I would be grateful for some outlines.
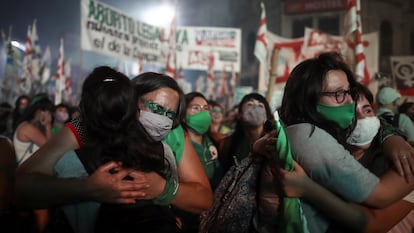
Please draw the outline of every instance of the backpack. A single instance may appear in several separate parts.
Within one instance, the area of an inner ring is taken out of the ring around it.
[[[261,232],[260,230],[265,224],[261,222],[260,207],[260,188],[262,173],[266,159],[259,155],[251,155],[240,161],[235,161],[235,165],[230,168],[221,181],[214,194],[213,204],[211,208],[200,215],[200,224],[199,233],[219,233]],[[271,225],[277,225],[277,219],[271,219]],[[279,210],[278,205],[274,205],[273,208],[277,211]],[[280,203],[276,195],[276,203]]]
[[[381,117],[386,120],[386,122],[390,124],[396,128],[398,128],[399,124],[399,118],[400,114],[396,114],[394,115],[386,112],[386,113],[381,114],[380,117]]]

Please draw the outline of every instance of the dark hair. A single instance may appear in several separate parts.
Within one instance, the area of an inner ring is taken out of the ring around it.
[[[328,72],[332,70],[341,70],[346,74],[351,90],[357,85],[353,73],[338,53],[322,53],[317,57],[303,61],[296,66],[291,72],[286,84],[280,110],[280,118],[287,126],[300,123],[310,123],[325,130],[341,142],[343,141],[347,133],[351,130],[353,126],[346,130],[344,136],[344,130],[339,127],[336,123],[325,118],[317,111],[317,107],[322,91],[324,81]],[[356,99],[355,94],[352,98]]]
[[[40,93],[36,95],[35,95],[30,102],[25,112],[21,118],[19,122],[20,123],[24,121],[28,121],[32,120],[35,116],[35,113],[39,110],[44,111],[48,111],[53,112],[54,105],[46,93]]]
[[[20,95],[16,100],[15,102],[13,114],[12,118],[12,126],[13,132],[17,127],[18,125],[21,120],[20,118],[22,117],[25,111],[25,109],[22,113],[20,106],[20,103],[22,99],[27,99],[29,105],[30,100],[29,96],[25,95]]]
[[[174,90],[178,93],[179,97],[179,106],[178,106],[176,119],[175,119],[173,124],[173,128],[177,127],[180,123],[185,115],[185,103],[184,94],[182,90],[174,79],[167,75],[153,72],[144,72],[137,76],[132,79],[132,83],[134,84],[136,93],[137,93],[137,99],[149,93],[157,90],[163,88],[170,88]]]
[[[400,113],[408,114],[406,113],[408,113],[408,109],[412,107],[414,104],[413,102],[407,102],[403,103],[403,104],[399,106],[398,111]]]
[[[185,104],[188,108],[190,102],[194,99],[194,98],[199,97],[203,99],[208,103],[208,101],[204,95],[202,93],[198,92],[192,92],[185,94]],[[184,129],[188,130],[189,126],[186,123],[186,121],[182,121],[182,125]]]
[[[358,82],[357,81],[355,88],[355,90],[358,95],[358,100],[359,98],[359,96],[362,95],[366,98],[371,105],[374,103],[374,98],[372,92],[364,85]]]
[[[11,115],[13,107],[12,109],[12,106],[10,104],[6,102],[2,102],[1,104],[0,102],[0,134],[6,133],[7,129],[8,131],[8,127],[9,121],[7,120],[11,119],[8,117]]]
[[[161,174],[165,167],[163,148],[161,142],[155,142],[146,134],[144,129],[137,121],[137,96],[133,86],[128,77],[121,73],[111,68],[105,66],[101,66],[94,69],[84,82],[82,89],[81,100],[79,104],[82,122],[86,130],[88,136],[88,140],[81,152],[87,154],[89,158],[90,167],[95,168],[104,163],[110,161],[121,161],[123,166],[134,168],[145,171],[155,171]]]
[[[243,105],[247,102],[252,100],[256,100],[263,104],[264,104],[265,109],[266,111],[267,121],[274,122],[274,117],[269,104],[267,100],[261,94],[255,93],[251,93],[244,96],[238,105],[238,112],[239,116],[242,114],[243,109]],[[238,117],[232,137],[231,143],[229,148],[230,152],[226,154],[231,155],[237,154],[235,150],[239,147],[237,146],[241,141],[242,139],[245,135],[243,124],[239,118],[241,117],[239,117]]]

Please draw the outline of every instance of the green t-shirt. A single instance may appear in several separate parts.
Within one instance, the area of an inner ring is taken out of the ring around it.
[[[192,143],[196,151],[201,162],[205,172],[208,178],[213,189],[215,189],[219,183],[223,175],[223,169],[218,159],[218,151],[216,147],[208,136],[203,136],[203,144],[201,145],[192,141]]]
[[[182,158],[183,157],[184,145],[185,140],[184,139],[184,131],[181,125],[179,125],[179,126],[170,131],[170,133],[162,140],[164,141],[168,144],[174,153],[175,158],[177,165],[178,165]]]

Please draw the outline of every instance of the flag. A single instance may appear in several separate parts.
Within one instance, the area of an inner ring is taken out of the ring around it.
[[[366,59],[364,51],[364,46],[362,38],[362,26],[361,17],[360,0],[347,0],[347,6],[346,13],[344,23],[344,30],[345,34],[344,37],[345,43],[343,53],[345,55],[349,47],[353,52],[355,57],[353,62],[355,65],[354,71],[356,75],[362,79],[361,82],[366,84],[370,82],[370,77],[366,62]]]
[[[265,9],[263,2],[260,3],[261,7],[261,17],[258,30],[257,33],[255,46],[254,51],[255,56],[259,60],[260,64],[259,70],[258,89],[261,91],[265,91],[269,88],[267,88],[269,80],[269,75],[267,63],[268,54],[267,47],[268,43],[267,34],[267,27]]]
[[[66,103],[71,103],[72,88],[71,69],[71,60],[69,59],[64,62],[64,71],[65,79],[63,91],[63,98]]]
[[[392,75],[394,79],[396,86],[396,87],[402,95],[410,96],[414,96],[414,56],[393,56],[389,59],[391,60],[391,65]]]
[[[44,85],[47,83],[50,78],[51,74],[51,55],[50,48],[47,46],[43,55],[41,68],[40,71],[41,80],[41,84]]]
[[[268,43],[267,36],[267,27],[266,20],[265,7],[262,1],[261,4],[261,12],[262,10],[261,17],[259,27],[257,34],[254,52],[255,55],[260,62],[266,64],[267,62],[267,47]]]
[[[33,50],[32,39],[31,26],[29,25],[28,27],[26,41],[25,45],[25,49],[23,61],[23,73],[22,77],[19,81],[19,83],[20,91],[24,94],[29,94],[31,90],[31,86],[33,78],[32,67],[32,58]]]
[[[171,23],[169,36],[168,43],[168,52],[165,73],[169,76],[175,79],[176,79],[176,20],[175,16],[174,16]]]
[[[32,49],[32,62],[31,60],[32,66],[32,70],[33,80],[39,80],[40,78],[39,72],[40,74],[41,51],[39,42],[39,38],[37,32],[36,20],[34,20],[31,31]]]
[[[64,90],[65,84],[65,79],[64,60],[64,49],[63,45],[64,41],[62,37],[60,40],[59,52],[58,55],[58,59],[55,86],[55,105],[62,103],[62,91]]]

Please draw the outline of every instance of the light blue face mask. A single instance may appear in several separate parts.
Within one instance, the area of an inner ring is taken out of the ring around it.
[[[333,121],[339,125],[342,129],[345,129],[350,126],[355,116],[355,103],[350,103],[352,104],[348,104],[337,106],[330,106],[321,104],[317,104],[317,111],[323,116],[327,119]]]

